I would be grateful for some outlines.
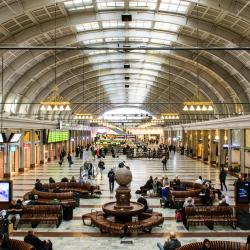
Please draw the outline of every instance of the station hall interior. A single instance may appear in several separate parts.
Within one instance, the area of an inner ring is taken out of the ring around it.
[[[207,250],[250,250],[250,12],[250,0],[0,0],[0,217],[0,249],[11,250],[110,250],[114,249]]]

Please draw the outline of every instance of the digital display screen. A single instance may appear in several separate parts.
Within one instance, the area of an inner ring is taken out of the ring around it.
[[[65,141],[69,140],[69,131],[49,131],[48,138],[48,143],[58,142]]]
[[[250,183],[248,182],[237,182],[236,189],[236,193],[237,203],[249,203],[250,199],[248,198],[250,198],[249,194],[250,188],[249,190],[250,186]]]
[[[5,143],[6,141],[6,137],[5,133],[0,133],[0,143]]]
[[[12,133],[9,140],[10,143],[15,143],[19,141],[21,136],[23,135],[19,133],[14,133],[16,134]]]
[[[12,198],[11,191],[11,182],[0,182],[0,202],[10,202]]]

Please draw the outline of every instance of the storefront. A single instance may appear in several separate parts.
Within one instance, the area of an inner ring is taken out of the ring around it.
[[[31,139],[31,132],[29,131],[25,131],[23,137],[23,146],[22,144],[23,150],[23,168],[26,169],[30,169],[31,161],[31,147],[30,143]]]
[[[10,172],[12,173],[16,173],[18,172],[19,164],[19,145],[17,144],[11,144],[8,146],[9,154],[9,160]]]
[[[4,176],[4,145],[2,145],[4,144],[0,145],[0,178],[3,178]]]

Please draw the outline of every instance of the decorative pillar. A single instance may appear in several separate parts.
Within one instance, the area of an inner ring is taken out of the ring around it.
[[[35,168],[35,132],[36,131],[32,130],[30,132],[30,168]]]
[[[58,159],[57,158],[57,154],[58,152],[57,147],[57,143],[53,143],[54,151],[54,160]]]
[[[41,133],[40,139],[40,148],[39,146],[40,150],[40,165],[43,165],[45,161],[44,148],[43,140],[41,138],[43,138],[42,134],[43,132],[44,131],[39,132]]]
[[[245,174],[245,129],[241,129],[240,132],[240,159],[241,173]]]
[[[24,172],[24,161],[25,163],[24,156],[24,145],[23,140],[24,136],[22,136],[20,137],[19,146],[20,144],[19,151],[19,172]],[[24,135],[24,130],[21,130],[22,135]]]
[[[210,164],[216,163],[216,150],[215,135],[215,130],[211,130],[210,133],[210,142],[209,140],[210,151],[209,160]]]
[[[184,129],[182,129],[182,145],[184,148],[185,149],[186,149],[187,139],[187,134],[186,134]]]
[[[195,130],[192,130],[191,132],[192,138],[191,143],[192,153],[192,157],[196,157],[197,145],[197,134]]]
[[[202,160],[204,161],[208,161],[208,130],[203,130],[202,133],[202,149],[203,147],[202,154]]]
[[[231,167],[232,165],[232,137],[231,139],[232,135],[231,133],[232,133],[231,129],[228,129],[228,167]]]
[[[195,158],[200,159],[201,158],[201,154],[199,157],[199,144],[201,144],[201,138],[202,140],[201,135],[201,130],[197,130],[196,135],[196,155],[197,157]]]
[[[223,129],[219,130],[219,137],[218,152],[218,165],[221,166],[225,166],[225,151],[223,147],[225,139],[224,140],[225,135],[225,131],[226,130]]]
[[[4,145],[4,177],[9,178],[11,175],[10,166],[10,162],[9,157],[10,159],[9,153],[10,155],[9,148],[9,144],[7,143],[5,144]]]

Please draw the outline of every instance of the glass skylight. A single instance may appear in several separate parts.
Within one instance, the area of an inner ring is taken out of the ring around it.
[[[131,21],[133,22],[129,22],[129,27],[132,28],[145,28],[147,29],[151,28],[152,22],[150,21]]]
[[[104,41],[101,39],[89,39],[91,40],[87,40],[83,41],[83,44],[92,44],[101,43]]]
[[[92,50],[94,51],[90,51],[89,50],[88,55],[94,55],[106,53],[106,50]]]
[[[124,2],[122,1],[112,1],[106,0],[108,1],[102,0],[97,0],[96,3],[97,1],[97,5],[98,9],[102,9],[117,8],[123,8],[124,6]]]
[[[159,9],[161,11],[165,11],[181,13],[186,13],[190,4],[191,3],[186,1],[180,0],[161,0],[161,3]]]
[[[105,112],[102,117],[106,120],[118,120],[135,119],[140,119],[144,118],[144,119],[151,115],[150,113],[144,110],[135,108],[119,108],[115,109]]]
[[[92,0],[74,0],[70,1],[65,1],[64,4],[65,8],[70,11],[79,10],[90,8],[93,8],[93,5]]]
[[[172,42],[167,40],[161,39],[152,38],[151,41],[151,43],[163,44],[168,45]]]
[[[139,42],[146,43],[149,41],[149,38],[145,37],[129,37],[129,39],[128,37],[129,41],[135,42]]]
[[[164,30],[175,32],[177,32],[177,31],[179,27],[179,25],[171,24],[172,23],[159,22],[155,22],[155,26],[154,27],[155,29]]]
[[[103,21],[102,24],[103,28],[121,28],[125,26],[125,23],[120,21]]]
[[[116,42],[125,41],[125,38],[123,37],[109,37],[111,38],[106,38],[105,41],[108,42]]]
[[[136,1],[129,1],[129,7],[134,8],[141,8],[156,9],[157,1],[158,0],[140,0]]]
[[[94,30],[99,29],[99,25],[98,22],[92,22],[88,23],[80,24],[76,25],[76,28],[77,32],[80,32],[88,30]]]

